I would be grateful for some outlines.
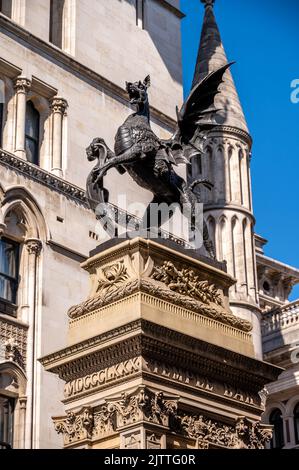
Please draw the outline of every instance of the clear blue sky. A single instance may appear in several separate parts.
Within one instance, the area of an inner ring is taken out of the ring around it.
[[[265,250],[266,255],[299,268],[299,224],[298,209],[299,177],[299,104],[292,104],[290,97],[292,80],[299,79],[299,0],[216,0],[214,10],[226,52],[229,61],[236,61],[232,71],[253,141],[251,172],[254,208],[256,220],[256,232],[268,240]],[[181,9],[187,16],[182,22],[182,30],[184,85],[185,95],[189,92],[193,75],[204,11],[204,7],[200,0],[181,0]],[[291,299],[299,298],[299,287],[295,286]]]

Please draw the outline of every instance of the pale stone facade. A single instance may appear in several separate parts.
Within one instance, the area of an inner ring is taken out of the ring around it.
[[[0,228],[3,239],[16,242],[19,252],[19,274],[17,298],[12,302],[1,302],[0,315],[0,395],[12,397],[15,408],[14,435],[9,438],[14,448],[60,448],[63,442],[52,426],[51,417],[62,413],[63,381],[44,370],[37,359],[65,347],[67,339],[67,311],[71,305],[82,302],[88,291],[88,276],[79,266],[101,241],[97,232],[94,216],[87,206],[84,194],[85,180],[92,166],[86,162],[85,149],[93,137],[101,135],[112,148],[116,129],[131,111],[124,90],[124,80],[135,80],[151,74],[153,83],[150,92],[152,128],[160,137],[169,137],[175,128],[175,106],[182,103],[182,84],[179,0],[108,0],[10,0],[4,0],[0,17],[0,109],[1,113],[0,190]],[[238,280],[230,289],[230,305],[234,313],[253,324],[253,343],[256,357],[263,357],[260,325],[261,309],[285,305],[290,288],[299,278],[299,271],[269,259],[256,247],[253,233],[254,221],[251,198],[250,165],[251,140],[241,106],[229,72],[220,97],[226,111],[221,122],[222,127],[208,136],[206,157],[192,164],[192,179],[199,171],[214,182],[212,193],[202,192],[210,232],[215,240],[217,259],[227,261],[228,273]],[[203,40],[195,77],[222,64],[226,59],[211,5],[207,5],[203,32]],[[120,176],[113,170],[106,181],[112,201],[116,203],[120,186],[130,202],[138,201],[148,203],[152,195],[142,190],[126,175]],[[38,113],[35,135],[31,135],[26,126],[29,102]],[[212,36],[212,44],[205,42],[205,35]],[[265,282],[271,283],[270,290],[265,292]],[[34,160],[28,161],[29,147]]]

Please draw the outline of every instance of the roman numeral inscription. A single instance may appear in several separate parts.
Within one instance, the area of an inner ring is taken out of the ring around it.
[[[141,357],[135,357],[135,358],[122,362],[85,376],[81,378],[76,379],[66,383],[64,390],[64,396],[67,398],[78,394],[85,391],[102,386],[107,383],[119,380],[127,376],[129,376],[141,370]]]

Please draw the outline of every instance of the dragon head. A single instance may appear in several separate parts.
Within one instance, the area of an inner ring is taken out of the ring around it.
[[[137,107],[137,111],[143,111],[145,107],[148,103],[148,99],[147,90],[149,88],[150,84],[150,76],[148,75],[144,80],[143,82],[139,81],[133,83],[131,82],[126,82],[126,90],[129,96],[130,100],[130,104],[134,105]]]
[[[101,152],[106,148],[106,145],[104,139],[100,138],[96,137],[98,138],[94,138],[90,144],[86,149],[86,153],[88,161],[92,161],[101,156]]]

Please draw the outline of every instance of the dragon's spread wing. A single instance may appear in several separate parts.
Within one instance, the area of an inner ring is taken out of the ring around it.
[[[212,126],[211,118],[214,116],[217,111],[214,105],[215,98],[219,91],[219,87],[223,80],[223,76],[225,72],[233,63],[228,63],[217,70],[210,73],[199,83],[192,89],[190,95],[184,103],[178,115],[178,124],[183,141],[188,142],[192,139],[196,130],[201,127],[208,125]]]
[[[217,70],[210,73],[192,89],[187,99],[184,103],[180,111],[177,110],[178,127],[172,139],[163,142],[166,147],[173,157],[176,163],[189,163],[190,158],[203,151],[202,147],[200,144],[204,139],[196,139],[196,145],[194,137],[199,136],[203,137],[202,131],[211,128],[217,124],[213,120],[217,111],[214,104],[215,98],[219,91],[219,87],[223,80],[223,76],[225,72],[233,63],[233,62],[224,65]]]

